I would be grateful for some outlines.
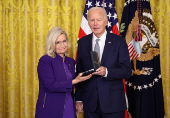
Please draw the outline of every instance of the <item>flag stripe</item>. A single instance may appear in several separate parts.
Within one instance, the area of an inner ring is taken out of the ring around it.
[[[82,29],[86,34],[87,35],[91,33],[92,33],[92,32],[88,24],[88,23],[87,19],[83,16],[82,18],[81,27]]]
[[[79,39],[87,35],[86,34],[84,31],[85,30],[82,30],[81,26],[80,28],[78,37]]]

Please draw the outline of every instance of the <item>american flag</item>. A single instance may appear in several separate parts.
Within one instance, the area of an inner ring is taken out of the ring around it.
[[[132,43],[132,42],[128,44],[128,47],[130,59],[131,60],[137,59],[140,55],[136,50],[133,44]]]
[[[119,35],[119,28],[118,19],[115,7],[115,0],[87,0],[85,6],[84,13],[82,19],[80,28],[79,32],[78,39],[80,39],[85,36],[91,33],[92,33],[92,32],[88,24],[87,17],[88,10],[93,7],[101,7],[105,8],[105,9],[107,13],[108,21],[107,25],[106,30],[111,32],[112,33]],[[127,109],[125,112],[125,118],[129,118]],[[126,93],[126,87],[125,80],[123,80],[124,84],[125,92]],[[126,94],[124,95],[126,96]]]
[[[88,10],[93,7],[101,7],[105,8],[105,9],[107,13],[108,18],[107,31],[113,32],[115,34],[119,35],[119,28],[117,16],[115,8],[115,0],[87,0],[85,5],[84,14],[82,18],[81,26],[80,29],[78,37],[78,39],[82,38],[82,37],[87,35],[91,33],[92,33],[92,32],[88,24],[87,17]]]

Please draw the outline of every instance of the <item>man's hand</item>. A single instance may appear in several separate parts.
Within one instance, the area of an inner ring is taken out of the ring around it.
[[[106,73],[106,68],[102,66],[100,67],[96,70],[97,71],[91,74],[95,75],[99,75],[104,76]]]
[[[81,113],[83,110],[83,102],[76,102],[76,111],[77,113]]]

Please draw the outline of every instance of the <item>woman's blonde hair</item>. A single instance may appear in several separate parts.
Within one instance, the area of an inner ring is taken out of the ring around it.
[[[68,50],[70,48],[71,47],[71,43],[65,31],[61,29],[63,28],[60,27],[53,27],[48,33],[46,39],[45,50],[45,54],[46,54],[51,57],[54,58],[56,57],[55,50],[55,42],[59,35],[64,34],[66,37],[68,44]],[[66,54],[68,54],[68,51],[67,49]]]

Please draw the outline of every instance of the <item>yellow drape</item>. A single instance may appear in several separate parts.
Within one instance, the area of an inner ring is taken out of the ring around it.
[[[46,36],[49,30],[50,29],[55,26],[59,26],[63,28],[67,33],[71,41],[72,46],[70,49],[69,56],[75,59],[76,53],[77,39],[84,8],[86,0],[0,0],[0,118],[34,118],[35,110],[36,103],[38,94],[38,87],[37,66],[38,60],[44,53],[44,49]],[[170,61],[169,57],[170,53],[170,40],[169,42],[170,34],[170,0],[150,0],[152,13],[155,24],[159,35],[161,56],[161,67],[163,86],[164,95],[165,111],[167,117],[170,118],[170,77],[169,73]],[[115,0],[119,23],[120,23],[123,6],[125,0]],[[83,118],[81,113],[77,118]]]

